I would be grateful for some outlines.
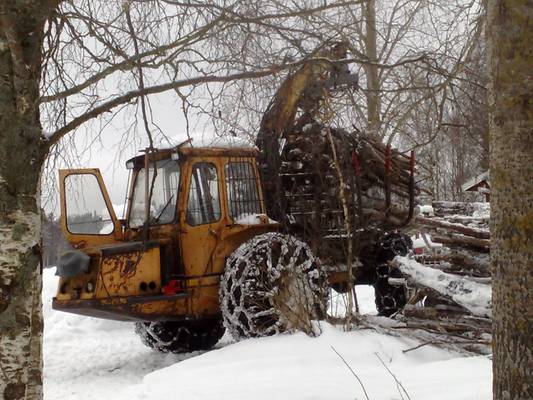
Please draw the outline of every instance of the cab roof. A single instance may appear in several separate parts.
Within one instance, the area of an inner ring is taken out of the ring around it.
[[[173,147],[161,148],[153,149],[155,160],[160,160],[169,158],[174,154],[186,157],[255,157],[259,154],[259,150],[254,146],[243,140],[235,137],[220,137],[208,142],[204,140],[188,140]],[[135,167],[142,167],[144,164],[144,154],[127,160],[126,165],[131,165],[132,162]]]

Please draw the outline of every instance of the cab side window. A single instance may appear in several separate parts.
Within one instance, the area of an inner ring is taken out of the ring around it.
[[[212,223],[218,221],[221,216],[217,169],[212,163],[196,163],[192,169],[190,188],[188,198],[188,203],[186,216],[186,220],[189,225],[193,226]]]
[[[257,178],[252,163],[245,161],[231,161],[226,166],[225,172],[226,180],[226,188],[228,195],[228,204],[230,217],[235,221],[250,215],[258,214],[262,212],[262,208],[257,185]]]
[[[64,181],[66,209],[66,219],[68,231],[73,234],[108,235],[114,231],[114,225],[97,178],[94,174],[85,173],[83,174],[72,174],[67,176]]]

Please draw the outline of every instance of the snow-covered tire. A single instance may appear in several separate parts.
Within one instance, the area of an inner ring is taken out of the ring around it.
[[[388,317],[402,309],[407,303],[407,293],[405,285],[391,285],[388,278],[402,278],[402,274],[399,270],[391,268],[388,263],[397,255],[404,256],[408,254],[412,247],[412,242],[408,235],[397,232],[392,232],[384,235],[379,241],[378,246],[376,280],[374,284],[376,309],[379,315]]]
[[[375,294],[375,302],[378,315],[389,317],[403,308],[407,302],[407,294],[404,286],[394,286],[388,283],[388,278],[401,278],[401,274],[396,270],[393,270],[388,273],[387,278],[379,278],[377,282],[374,284]]]
[[[271,232],[254,237],[237,248],[227,260],[225,271],[221,279],[220,292],[221,308],[224,324],[229,333],[237,340],[244,338],[267,336],[293,329],[302,330],[309,334],[314,334],[312,320],[321,319],[325,315],[327,299],[327,277],[320,267],[318,259],[314,257],[308,245],[293,237],[275,232]]]
[[[137,322],[135,325],[135,331],[140,337],[142,342],[147,346],[153,349],[166,353],[183,353],[201,350],[207,350],[213,347],[224,334],[224,329],[221,318],[202,321],[175,321]]]

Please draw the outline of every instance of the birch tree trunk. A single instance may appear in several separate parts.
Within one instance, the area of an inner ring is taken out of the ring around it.
[[[41,274],[39,263],[40,212],[39,201],[39,178],[47,150],[42,134],[37,103],[41,70],[41,53],[44,25],[51,1],[0,0],[0,250],[0,398],[7,400],[22,399],[42,399],[42,341]]]
[[[491,224],[491,256],[493,284],[493,341],[494,351],[493,366],[493,397],[498,400],[524,400],[533,398],[533,291],[533,124],[532,94],[533,90],[533,63],[532,54],[533,32],[532,28],[533,8],[530,0],[489,0],[488,5],[487,41],[489,48],[489,65],[491,77],[489,105],[491,113],[490,122]]]

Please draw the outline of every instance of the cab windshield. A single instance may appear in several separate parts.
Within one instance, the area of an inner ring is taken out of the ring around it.
[[[150,224],[153,225],[169,223],[173,221],[175,216],[180,176],[179,164],[175,160],[168,159],[155,162],[155,169],[152,162],[149,168],[149,187],[153,187],[150,205]],[[129,227],[141,227],[145,221],[145,187],[146,173],[145,168],[141,168],[138,173],[135,180],[129,216]]]

